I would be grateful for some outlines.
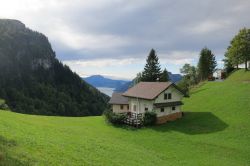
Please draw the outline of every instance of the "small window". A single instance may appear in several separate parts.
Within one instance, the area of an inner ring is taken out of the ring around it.
[[[127,105],[127,110],[129,110],[129,105]]]
[[[168,99],[172,99],[172,94],[170,93],[168,93]]]
[[[161,112],[164,112],[164,108],[161,108]]]
[[[170,93],[165,93],[164,95],[164,99],[167,100],[168,99],[172,99],[172,94]]]
[[[173,112],[175,109],[176,111],[176,107],[172,107]]]
[[[123,105],[120,105],[120,109],[123,110]]]
[[[148,109],[149,108],[145,107],[145,111],[148,111]]]

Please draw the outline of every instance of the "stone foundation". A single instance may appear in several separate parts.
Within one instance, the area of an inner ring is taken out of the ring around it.
[[[157,122],[155,123],[159,124],[162,124],[167,122],[168,121],[173,121],[182,117],[182,112],[177,112],[175,113],[159,117],[157,117]]]

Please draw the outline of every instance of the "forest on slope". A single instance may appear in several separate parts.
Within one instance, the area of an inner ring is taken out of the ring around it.
[[[76,73],[72,72],[68,66],[62,64],[57,58],[46,36],[38,32],[29,29],[22,23],[16,20],[0,19],[0,98],[4,99],[12,111],[30,114],[50,115],[71,116],[79,116],[100,115],[107,106],[108,97],[81,79]]]

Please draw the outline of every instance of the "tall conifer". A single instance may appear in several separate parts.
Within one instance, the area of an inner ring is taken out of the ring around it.
[[[150,82],[154,82],[160,79],[161,74],[161,70],[158,58],[154,49],[153,48],[150,52],[150,53],[147,58],[146,64],[144,68],[144,71],[143,71],[141,80],[143,81]]]
[[[205,47],[201,51],[199,60],[198,65],[198,71],[200,80],[205,80],[210,76],[212,75],[215,69],[217,64],[215,58],[214,53],[213,55],[212,51]]]

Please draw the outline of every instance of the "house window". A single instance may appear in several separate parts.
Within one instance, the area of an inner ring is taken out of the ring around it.
[[[172,99],[172,94],[170,93],[168,93],[168,99]]]
[[[161,112],[164,112],[164,108],[161,108]]]
[[[123,105],[120,105],[120,109],[123,110]]]
[[[129,105],[127,105],[127,110],[129,110]]]
[[[149,108],[145,107],[145,111],[148,111],[148,109]]]
[[[175,109],[176,111],[176,107],[172,107],[173,112]]]
[[[172,94],[170,93],[165,93],[164,95],[164,99],[167,100],[168,99],[172,99]]]

